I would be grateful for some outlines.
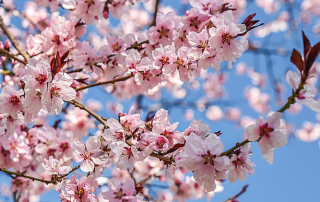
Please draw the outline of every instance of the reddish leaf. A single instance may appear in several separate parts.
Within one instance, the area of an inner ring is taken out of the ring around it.
[[[306,36],[302,30],[303,40],[304,47],[304,51],[305,63],[306,61],[306,56],[308,52],[311,47],[310,41],[309,40]]]
[[[51,63],[51,72],[53,76],[54,77],[59,71],[60,73],[61,68],[69,61],[67,60],[66,59],[69,53],[69,51],[66,51],[68,52],[64,53],[62,57],[60,57],[59,52],[57,52],[56,57],[52,58]]]
[[[174,148],[169,149],[165,154],[168,154],[173,152],[179,149],[180,148],[185,146],[185,143],[181,144],[176,144],[172,147]]]
[[[258,25],[254,25],[260,21],[258,20],[253,20],[253,18],[254,18],[256,14],[255,13],[250,15],[241,23],[244,24],[246,27],[246,31],[243,33],[237,35],[239,36],[243,36],[249,31],[255,28],[263,25],[263,23],[262,23]]]
[[[292,53],[291,58],[290,58],[292,63],[295,64],[299,71],[301,72],[305,69],[304,68],[302,57],[300,53],[295,49],[293,49]]]
[[[85,78],[81,79],[73,79],[79,82],[84,84],[89,85],[86,81],[87,79],[88,81],[88,78]]]
[[[68,51],[64,53],[61,58],[62,61],[65,61],[69,53],[69,51]]]
[[[241,23],[243,24],[247,24],[249,22],[255,17],[256,13],[250,15]]]
[[[307,75],[313,64],[316,59],[317,58],[320,51],[320,42],[318,42],[315,46],[311,47],[307,54],[306,65],[305,71],[307,72]]]

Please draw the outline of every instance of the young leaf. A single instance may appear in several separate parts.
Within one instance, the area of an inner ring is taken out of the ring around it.
[[[299,71],[301,72],[305,69],[304,68],[302,57],[300,53],[295,49],[293,49],[292,53],[291,58],[290,58],[292,63],[295,64]]]

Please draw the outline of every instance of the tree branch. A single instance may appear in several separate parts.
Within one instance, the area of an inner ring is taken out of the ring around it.
[[[82,87],[76,89],[76,91],[80,91],[85,89],[97,86],[109,84],[113,84],[117,82],[124,81],[128,80],[128,79],[133,77],[134,75],[131,73],[130,75],[123,77],[118,78],[111,80],[103,82],[99,82],[92,84]]]
[[[236,198],[237,198],[244,193],[249,185],[245,185],[239,193],[230,198],[225,201],[226,202],[234,202]]]
[[[19,173],[7,170],[3,168],[0,168],[0,171],[4,172],[10,175],[15,175],[15,176],[27,178],[33,180],[31,181],[36,181],[43,182],[47,184],[55,184],[58,182],[54,180],[52,180],[50,181],[38,178],[37,178],[23,174],[24,173]]]
[[[9,31],[5,24],[4,25],[3,19],[0,15],[0,26],[3,31],[7,36],[9,38],[13,45],[17,50],[24,58],[27,62],[28,61],[30,57],[29,56],[26,52],[23,51],[19,44],[14,37]]]
[[[71,101],[66,101],[70,104],[74,105],[74,106],[86,111],[97,120],[104,125],[104,128],[109,128],[108,124],[105,121],[102,116],[99,115],[94,112],[78,101],[78,100],[75,99]]]
[[[159,7],[160,0],[156,0],[155,7],[154,16],[153,17],[153,21],[150,26],[151,28],[151,26],[155,26],[156,24],[156,19],[158,11],[158,7]]]
[[[5,50],[0,48],[0,53],[5,55],[12,59],[17,61],[25,65],[28,64],[26,62],[19,59],[13,55],[9,52]]]

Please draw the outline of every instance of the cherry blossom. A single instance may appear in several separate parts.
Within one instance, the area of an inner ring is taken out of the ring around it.
[[[61,166],[59,165],[59,161],[51,156],[50,156],[48,160],[46,159],[44,159],[44,164],[45,168],[49,171],[51,175],[56,174],[57,174],[61,175],[66,174],[72,170],[73,169],[69,166]]]
[[[311,109],[317,112],[320,112],[320,102],[315,100],[314,98],[315,94],[315,90],[314,87],[306,84],[307,85],[303,85],[302,89],[299,91],[299,95],[294,99],[298,102],[305,105]],[[299,75],[295,72],[294,73],[290,70],[289,70],[286,75],[286,79],[289,84],[293,89],[294,90],[298,90],[296,89],[300,88],[300,79]]]
[[[134,182],[133,180],[129,180],[127,181],[121,186],[120,182],[116,179],[111,179],[109,180],[108,181],[108,186],[110,189],[111,190],[103,193],[102,192],[103,197],[111,202],[133,201],[139,201],[139,196],[135,196],[136,192]]]
[[[93,175],[91,175],[87,177],[83,176],[78,180],[76,175],[72,175],[71,177],[65,184],[62,188],[62,189],[57,190],[60,192],[59,198],[63,201],[88,202],[97,202],[99,201],[97,197],[94,193],[98,188],[99,186]]]
[[[101,165],[105,163],[107,159],[106,158],[103,153],[103,152],[100,148],[101,144],[98,138],[96,137],[90,137],[86,142],[86,144],[80,141],[74,141],[72,145],[71,145],[75,154],[76,154],[75,158],[74,158],[76,162],[81,162],[80,168],[85,172],[90,172],[94,171],[95,167],[95,165]]]
[[[232,156],[230,160],[230,169],[228,174],[228,178],[230,182],[233,182],[240,178],[241,182],[245,180],[247,176],[247,171],[251,176],[254,172],[253,166],[255,166],[256,165],[252,162],[251,161],[249,157],[251,151],[251,147],[250,143],[247,144],[241,147],[237,150],[235,152]]]
[[[18,114],[19,111],[23,110],[23,104],[24,100],[23,96],[24,94],[22,89],[21,88],[18,92],[15,88],[16,87],[9,86],[5,86],[4,88],[3,86],[0,96],[0,112],[4,114],[5,113],[6,113],[14,118],[17,118]]]
[[[279,112],[275,112],[270,117],[269,115],[267,121],[264,120],[263,117],[259,117],[259,118],[255,124],[248,126],[245,130],[244,134],[244,138],[248,138],[249,141],[258,141],[258,144],[261,148],[263,158],[267,159],[268,163],[271,164],[273,163],[274,149],[284,146],[287,142],[287,138],[286,133],[288,132],[284,129],[279,129],[280,125],[280,119],[282,115],[283,114]]]
[[[229,162],[228,157],[224,156],[219,156],[223,150],[223,145],[220,141],[220,138],[214,134],[210,134],[205,140],[201,139],[198,135],[192,133],[186,138],[186,142],[184,151],[176,158],[177,166],[183,166],[190,170],[194,172],[193,176],[200,185],[204,184],[205,189],[209,192],[214,191],[216,187],[214,179],[218,180],[221,179],[226,178],[226,172],[229,166]]]

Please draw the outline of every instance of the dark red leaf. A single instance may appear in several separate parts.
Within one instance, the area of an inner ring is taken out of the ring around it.
[[[61,60],[58,50],[56,54],[57,64],[60,65],[61,64]]]
[[[304,55],[305,59],[306,57],[307,53],[311,47],[310,41],[309,40],[306,36],[302,30],[303,39],[304,49]],[[305,60],[306,63],[306,58]]]
[[[249,22],[255,17],[256,13],[250,15],[241,23],[243,24],[247,24]]]
[[[311,47],[307,54],[307,59],[304,59],[308,61],[307,62],[305,70],[307,73],[307,75],[313,64],[316,59],[317,58],[320,51],[320,42],[318,42],[315,46]]]
[[[290,58],[292,63],[295,64],[299,71],[301,72],[305,69],[304,68],[302,57],[300,53],[295,49],[293,49],[292,53],[291,58]]]
[[[81,83],[83,83],[87,85],[90,85],[85,81],[89,78],[86,78],[82,79],[73,79]]]
[[[51,72],[53,76],[54,77],[59,71],[60,73],[61,68],[69,61],[67,60],[66,59],[69,53],[69,51],[68,51],[61,56],[63,57],[60,57],[59,52],[57,52],[56,57],[54,57],[51,61]]]
[[[263,23],[262,23],[258,25],[254,25],[260,21],[258,20],[253,20],[253,18],[254,18],[256,14],[255,13],[250,15],[241,23],[244,24],[246,27],[246,31],[240,34],[237,35],[239,36],[243,36],[247,34],[247,32],[255,28],[263,25]]]
[[[68,51],[64,53],[61,58],[61,61],[65,61],[69,53],[69,51]]]
[[[181,144],[176,144],[173,146],[174,147],[170,149],[164,154],[168,154],[173,152],[180,148],[185,146],[185,143]]]

